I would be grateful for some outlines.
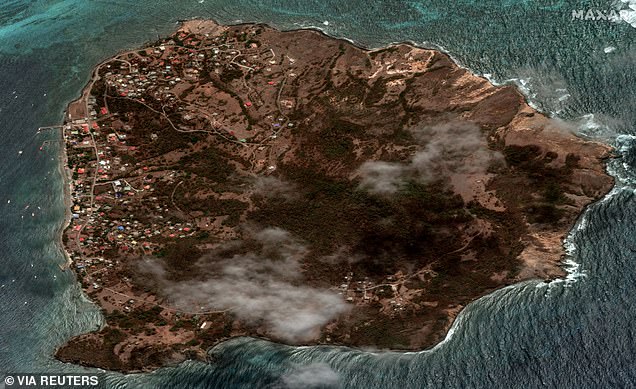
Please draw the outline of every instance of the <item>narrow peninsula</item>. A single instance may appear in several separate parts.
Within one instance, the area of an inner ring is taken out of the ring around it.
[[[172,36],[110,58],[98,65],[80,98],[69,105],[64,125],[71,217],[62,242],[85,293],[103,310],[106,325],[100,330],[73,338],[56,352],[59,360],[127,372],[153,369],[191,358],[205,360],[208,348],[233,337],[252,336],[295,345],[329,344],[391,350],[422,350],[441,342],[459,311],[468,303],[496,289],[525,279],[562,277],[563,240],[585,206],[607,193],[614,184],[603,163],[612,153],[608,146],[574,136],[569,125],[533,110],[513,85],[497,86],[457,65],[444,53],[401,44],[370,51],[312,30],[281,31],[259,24],[223,26],[210,21],[196,20],[183,23]]]

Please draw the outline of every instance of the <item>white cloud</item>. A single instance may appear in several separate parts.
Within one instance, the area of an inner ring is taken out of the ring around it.
[[[228,309],[249,324],[264,325],[268,332],[277,338],[292,342],[301,342],[311,340],[319,335],[320,328],[349,308],[339,295],[331,291],[313,287],[303,284],[301,262],[307,252],[306,247],[294,239],[287,231],[277,228],[269,228],[263,230],[250,232],[250,242],[244,247],[252,247],[250,251],[225,257],[219,252],[202,258],[197,262],[196,271],[199,278],[194,280],[175,282],[168,279],[158,262],[144,264],[145,271],[157,277],[163,294],[176,306],[190,310],[198,310],[203,306],[212,309]],[[231,244],[234,249],[239,246],[235,242]]]
[[[413,131],[414,136],[421,146],[412,156],[410,160],[404,163],[377,161],[368,161],[362,164],[357,173],[360,178],[360,187],[372,193],[381,194],[389,194],[397,192],[403,184],[410,180],[427,183],[457,173],[469,174],[474,173],[485,173],[490,165],[494,162],[503,160],[502,156],[498,153],[489,149],[486,138],[477,125],[465,122],[453,122],[429,127]]]

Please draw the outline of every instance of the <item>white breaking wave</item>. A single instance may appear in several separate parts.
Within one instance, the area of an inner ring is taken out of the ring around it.
[[[609,46],[604,48],[604,53],[611,53],[615,51],[616,49],[617,48],[613,46]]]
[[[580,233],[586,229],[588,225],[588,219],[587,210],[586,210],[568,235],[564,241],[564,246],[566,257],[562,262],[562,266],[568,275],[563,279],[556,279],[546,284],[553,286],[565,282],[565,286],[569,286],[574,283],[579,279],[587,277],[587,272],[581,268],[581,264],[574,260],[578,248],[574,240],[576,235]]]
[[[599,140],[606,142],[612,142],[615,136],[615,132],[611,125],[601,122],[594,114],[590,113],[591,114],[585,114],[573,120],[577,125],[577,133]],[[604,119],[602,115],[600,119]]]
[[[492,77],[492,74],[488,73],[480,75],[487,79],[491,83],[496,86],[500,86],[512,83],[516,85],[518,89],[526,98],[529,106],[536,110],[540,111],[541,110],[538,104],[535,103],[535,99],[537,98],[537,93],[533,92],[531,88],[530,78],[525,79],[519,78],[515,78],[507,79],[502,81],[498,81]]]
[[[567,287],[571,285],[580,279],[587,277],[587,272],[581,269],[581,264],[575,261],[571,257],[563,261],[563,266],[567,273],[565,280],[565,286]]]
[[[571,97],[571,95],[568,91],[567,89],[563,88],[560,88],[555,90],[555,91],[561,93],[561,95],[558,99],[559,102],[562,102],[566,100]]]
[[[615,192],[617,193],[626,188],[636,186],[636,175],[633,170],[633,167],[628,164],[624,159],[617,159],[611,161],[608,165],[608,172],[617,179],[617,184],[615,187]],[[619,153],[623,154],[629,151],[636,142],[636,136],[624,134],[618,136],[615,141],[615,148]]]
[[[567,100],[571,98],[571,95],[567,88],[563,79],[554,74],[549,78],[547,83],[538,76],[536,71],[531,71],[532,75],[527,75],[523,78],[512,78],[499,81],[493,78],[492,74],[488,73],[480,74],[495,86],[514,84],[521,94],[523,94],[529,106],[540,112],[544,112],[552,116],[560,116],[567,105]]]
[[[628,9],[619,10],[619,14],[622,20],[629,24],[636,29],[636,0],[620,0],[628,6]]]

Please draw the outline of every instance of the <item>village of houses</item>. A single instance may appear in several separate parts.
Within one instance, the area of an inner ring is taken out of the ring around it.
[[[280,131],[295,125],[280,108],[293,106],[293,99],[281,99],[280,88],[288,77],[294,77],[293,58],[278,56],[271,50],[261,50],[255,37],[228,37],[222,34],[209,39],[180,30],[174,37],[144,49],[125,52],[97,66],[94,77],[81,98],[69,106],[68,119],[63,128],[71,179],[71,221],[64,238],[68,254],[88,293],[97,298],[105,309],[129,312],[135,308],[160,304],[155,294],[135,292],[129,275],[122,275],[121,267],[126,258],[158,254],[167,242],[192,237],[204,232],[214,234],[232,234],[232,230],[221,223],[226,216],[182,218],[184,214],[174,201],[175,192],[181,181],[183,172],[167,169],[158,158],[148,158],[143,149],[151,147],[164,134],[152,132],[148,140],[131,142],[131,126],[108,107],[117,99],[134,101],[144,106],[157,117],[163,117],[175,131],[185,135],[196,133],[222,140],[240,155],[252,157],[252,171],[269,173],[275,169],[276,146],[282,149],[286,146],[275,144]],[[215,98],[198,83],[211,64],[217,70],[232,64],[234,69],[262,68],[271,75],[262,81],[265,91],[222,101],[213,112],[208,109]],[[390,275],[387,283],[378,285],[367,279],[354,280],[354,273],[345,272],[340,285],[334,286],[348,303],[363,303],[376,299],[374,291],[395,293],[387,308],[394,311],[402,310],[403,299],[398,292],[399,283]],[[185,312],[163,305],[166,313],[203,314],[211,310],[206,306],[195,312]],[[245,111],[252,109],[252,99],[258,102],[260,110],[245,118]],[[159,186],[173,188],[172,194],[157,190]],[[267,127],[254,130],[261,122],[268,122]],[[209,98],[201,103],[202,95]]]

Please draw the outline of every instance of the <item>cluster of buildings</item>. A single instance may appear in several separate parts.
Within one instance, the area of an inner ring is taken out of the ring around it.
[[[229,63],[238,68],[253,69],[245,58],[248,51],[256,58],[258,44],[230,39],[225,35],[202,39],[186,32],[179,33],[155,46],[123,53],[99,66],[85,96],[77,103],[86,105],[74,115],[70,114],[63,128],[71,179],[71,222],[65,234],[66,247],[75,267],[88,278],[94,289],[101,287],[90,275],[98,272],[101,280],[126,255],[143,256],[161,251],[167,241],[193,236],[206,226],[194,221],[185,221],[174,216],[175,205],[172,198],[156,191],[158,184],[163,187],[175,184],[180,172],[166,170],[164,166],[150,162],[147,166],[139,162],[140,149],[145,146],[138,141],[131,142],[133,135],[125,117],[119,117],[119,112],[110,112],[109,103],[113,99],[128,99],[166,116],[166,110],[180,113],[183,121],[190,121],[201,113],[179,99],[190,91],[210,71],[220,73]],[[147,142],[156,142],[162,134],[150,133]],[[253,103],[246,101],[243,108],[249,108]],[[278,121],[274,124],[279,128],[282,122]],[[228,130],[229,134],[234,135],[234,130]]]
[[[109,136],[111,129],[107,122],[88,127],[87,120],[79,119],[65,125],[64,129],[71,180],[70,190],[71,206],[71,221],[66,234],[66,245],[76,268],[94,271],[112,268],[118,257],[129,253],[135,255],[148,255],[161,248],[163,239],[177,239],[193,235],[198,229],[193,223],[176,221],[169,217],[169,208],[165,203],[167,199],[161,199],[153,194],[157,180],[170,181],[174,180],[174,172],[155,172],[148,174],[149,169],[123,162],[116,150],[126,146],[126,138]],[[152,216],[145,220],[140,220],[144,210],[152,211]],[[98,117],[92,117],[90,123],[98,123]]]
[[[192,102],[182,100],[194,88],[199,86],[209,72],[220,73],[229,63],[238,68],[257,69],[274,65],[273,61],[267,61],[255,43],[235,41],[223,36],[202,40],[190,34],[179,32],[172,38],[156,46],[124,53],[100,65],[88,95],[80,102],[86,104],[84,117],[71,117],[63,127],[71,179],[71,222],[65,235],[67,249],[75,266],[95,291],[101,287],[101,280],[127,256],[137,257],[160,253],[167,242],[195,236],[207,228],[212,221],[202,222],[175,217],[176,206],[173,198],[157,188],[174,187],[182,178],[182,172],[172,170],[154,161],[144,161],[140,156],[145,145],[134,135],[126,117],[120,117],[121,112],[110,112],[109,103],[113,99],[127,99],[144,105],[158,115],[167,116],[167,111],[180,113],[183,122],[191,122],[201,114]],[[378,291],[396,289],[390,284],[377,285],[368,279],[356,281],[351,274],[345,276],[338,292],[351,304],[363,304],[379,300]],[[270,122],[273,140],[282,128],[295,126],[275,108],[262,118]],[[157,141],[163,134],[149,131],[147,144]],[[282,99],[277,103],[286,108],[292,108],[292,100]],[[244,99],[242,109],[252,109],[252,102]],[[400,302],[396,299],[391,309],[400,310]],[[235,129],[227,128],[227,135],[235,135]],[[267,81],[268,86],[276,87],[277,81]],[[246,141],[236,134],[236,139],[241,142]],[[276,167],[267,165],[268,172]]]
[[[356,281],[353,272],[349,272],[343,279],[343,281],[339,288],[339,293],[348,303],[355,304],[363,304],[380,301],[390,296],[390,300],[385,301],[386,310],[396,312],[405,310],[405,299],[400,295],[399,290],[402,287],[403,281],[396,280],[396,277],[392,275],[387,276],[385,280],[381,283],[377,284],[367,277]]]
[[[125,118],[119,118],[117,112],[111,113],[108,104],[113,98],[130,99],[166,116],[166,111],[179,112],[184,121],[189,121],[201,113],[179,99],[201,81],[202,76],[211,71],[219,73],[228,63],[240,68],[252,69],[246,58],[246,51],[255,56],[257,44],[228,38],[225,34],[205,39],[182,31],[156,46],[124,53],[100,65],[86,100],[86,117],[73,117],[63,126],[70,168],[72,172],[72,221],[68,238],[71,250],[77,252],[74,258],[76,266],[95,265],[90,263],[92,257],[125,252],[147,253],[158,248],[157,237],[175,238],[191,235],[198,229],[193,223],[181,223],[169,217],[168,199],[155,197],[152,193],[158,181],[171,182],[175,180],[175,171],[163,171],[161,166],[141,166],[135,157],[144,145],[130,143],[131,129]],[[135,213],[115,215],[128,207],[146,208],[146,213],[154,216],[151,223],[135,219]],[[151,133],[146,142],[156,141],[162,134]],[[252,106],[248,100],[243,106]],[[228,130],[229,134],[234,135],[234,130]]]

